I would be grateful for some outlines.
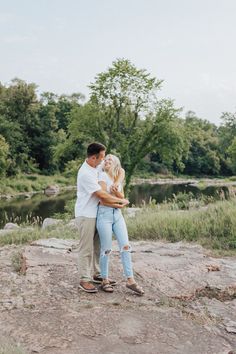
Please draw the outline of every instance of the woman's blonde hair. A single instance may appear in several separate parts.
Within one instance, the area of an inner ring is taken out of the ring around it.
[[[110,172],[116,182],[116,180],[119,174],[119,172],[121,168],[121,164],[119,158],[117,156],[110,154],[108,154],[105,159],[106,161],[106,158],[111,158],[113,162],[113,165],[111,167],[109,172]]]

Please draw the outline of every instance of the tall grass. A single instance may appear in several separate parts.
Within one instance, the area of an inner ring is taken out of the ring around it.
[[[165,210],[152,207],[153,208],[148,207],[144,209],[138,214],[136,218],[127,218],[128,227],[130,238],[134,239],[153,240],[164,239],[173,242],[184,240],[197,242],[205,246],[212,248],[229,250],[230,249],[236,249],[236,200],[235,199],[228,201],[220,201],[213,204],[209,204],[206,208],[194,210]]]
[[[12,340],[8,339],[5,338],[7,337],[0,337],[0,354],[27,354],[25,350],[20,346],[16,344],[13,343]]]
[[[22,228],[18,230],[14,230],[10,232],[0,236],[0,246],[6,246],[4,245],[14,244],[16,245],[29,243],[36,240],[41,239],[53,238],[68,239],[76,239],[80,237],[77,232],[73,230],[69,227],[64,224],[59,225],[52,225],[50,228],[44,229],[38,227],[28,228]]]
[[[73,185],[76,183],[74,178],[67,178],[61,175],[47,176],[40,175],[36,174],[30,175],[25,175],[21,174],[13,177],[7,178],[0,178],[0,194],[14,194],[18,193],[25,192],[41,191],[51,184],[56,184],[62,187]]]
[[[186,210],[171,210],[168,206],[164,205],[163,206],[152,204],[143,208],[137,214],[135,218],[129,218],[125,215],[130,239],[137,240],[166,240],[173,242],[184,240],[191,242],[196,242],[204,246],[212,249],[227,250],[236,250],[236,198],[228,201],[226,200],[207,205],[203,208]],[[37,239],[54,237],[68,239],[77,239],[79,236],[77,232],[64,224],[51,227],[43,230],[37,227],[13,231],[5,235],[0,235],[0,246],[8,244],[23,244]]]

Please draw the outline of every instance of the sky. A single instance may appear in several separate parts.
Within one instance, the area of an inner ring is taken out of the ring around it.
[[[138,68],[146,69],[152,76],[165,80],[159,93],[160,97],[173,99],[176,107],[183,107],[183,115],[191,109],[199,117],[220,125],[220,116],[224,111],[236,112],[236,24],[235,20],[236,8],[236,0],[94,0],[0,0],[0,82],[7,85],[15,77],[38,84],[38,93],[49,91],[58,94],[80,92],[89,97],[88,85],[93,82],[97,74],[106,70],[118,58],[128,59]]]

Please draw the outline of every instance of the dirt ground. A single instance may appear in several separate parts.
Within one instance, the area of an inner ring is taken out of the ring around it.
[[[50,239],[39,241],[29,246],[6,246],[0,249],[0,336],[20,344],[26,353],[55,354],[94,354],[98,353],[109,354],[137,353],[174,354],[236,354],[236,257],[213,258],[200,246],[180,242],[175,244],[160,242],[132,242],[132,254],[136,280],[145,290],[145,296],[139,297],[125,287],[119,255],[115,245],[111,258],[111,276],[118,281],[113,294],[108,294],[100,290],[95,294],[88,294],[78,289],[78,280],[76,262],[77,258],[76,241]],[[24,274],[16,272],[18,264]],[[18,257],[22,254],[23,258]]]

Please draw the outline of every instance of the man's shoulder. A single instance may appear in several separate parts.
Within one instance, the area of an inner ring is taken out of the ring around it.
[[[83,164],[79,170],[78,173],[77,178],[77,182],[81,184],[86,184],[99,181],[98,180],[98,173],[96,169],[93,170],[88,168],[86,165],[87,164]]]
[[[78,171],[78,176],[84,175],[85,174],[89,174],[90,172],[90,171],[87,167],[86,160],[81,166]]]
[[[98,175],[98,179],[101,180],[107,180],[108,178],[108,177],[105,171],[101,170],[102,171],[99,171]]]

